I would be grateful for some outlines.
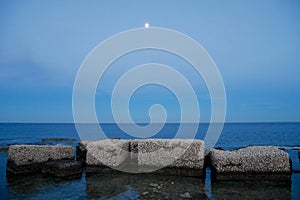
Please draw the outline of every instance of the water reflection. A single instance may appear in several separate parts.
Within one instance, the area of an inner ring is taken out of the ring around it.
[[[95,199],[101,197],[105,199],[174,199],[180,199],[182,195],[187,194],[187,193],[194,199],[207,199],[205,193],[206,189],[205,189],[203,180],[196,178],[188,177],[168,176],[164,176],[144,174],[126,174],[122,173],[114,174],[103,174],[87,174],[86,179],[87,191],[87,195],[89,199]]]
[[[144,174],[133,174],[117,173],[113,174],[97,173],[84,174],[80,177],[73,177],[66,179],[58,178],[43,174],[32,174],[20,176],[7,176],[7,185],[9,197],[15,199],[31,198],[36,199],[55,199],[58,197],[61,199],[126,199],[179,199],[190,196],[193,199],[284,199],[291,199],[291,182],[261,181],[211,181],[211,191],[202,179],[190,177],[168,176]]]
[[[291,183],[287,181],[288,182],[266,181],[219,181],[217,182],[212,182],[212,190],[213,196],[217,199],[273,199],[291,199]]]
[[[61,198],[71,198],[75,196],[79,196],[85,193],[84,190],[85,190],[83,182],[84,177],[80,176],[74,176],[67,178],[62,178],[54,177],[50,175],[37,173],[30,173],[32,174],[20,175],[11,175],[7,176],[7,183],[8,193],[10,198],[15,199],[31,198],[38,199],[47,197],[56,199],[58,195]],[[81,190],[73,190],[76,188],[81,188]]]

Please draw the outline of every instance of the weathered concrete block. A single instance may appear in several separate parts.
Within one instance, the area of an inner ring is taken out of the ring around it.
[[[130,141],[126,140],[114,139],[103,139],[105,140],[101,140],[92,142],[88,142],[86,146],[86,168],[87,172],[93,172],[98,171],[102,172],[109,171],[114,171],[114,169],[123,171],[122,170],[123,166],[130,162],[130,156],[129,147]]]
[[[45,173],[53,175],[59,177],[71,176],[72,175],[81,174],[82,172],[82,165],[80,161],[72,160],[61,160],[59,161],[49,161],[45,163],[42,169],[42,172]]]
[[[74,159],[74,151],[72,146],[62,146],[42,145],[10,145],[8,152],[7,171],[16,174],[26,173],[31,172],[40,171],[44,163],[48,161],[54,161],[68,159]]]
[[[133,156],[137,158],[139,172],[151,172],[161,174],[175,175],[194,176],[203,176],[204,172],[204,143],[202,140],[182,139],[143,139],[139,140],[133,140],[131,143],[131,151]]]
[[[261,180],[290,180],[291,168],[289,160],[289,157],[287,153],[275,147],[271,146],[250,146],[252,147],[243,148],[238,150],[230,151],[226,151],[213,149],[210,153],[210,157],[212,169],[213,178],[220,180]]]

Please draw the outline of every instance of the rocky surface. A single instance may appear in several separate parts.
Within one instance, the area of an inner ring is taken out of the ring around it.
[[[190,192],[186,192],[182,194],[180,194],[180,196],[181,198],[186,199],[192,199],[192,196],[188,193]]]
[[[45,163],[42,169],[42,172],[45,173],[53,175],[59,177],[71,176],[72,175],[81,174],[82,172],[82,165],[80,161],[72,160],[62,160],[60,161],[49,161]]]
[[[16,174],[26,173],[31,172],[40,171],[43,166],[47,161],[51,161],[66,160],[66,159],[73,160],[74,158],[74,150],[72,146],[63,146],[41,145],[11,145],[8,150],[7,171]]]
[[[87,172],[93,172],[97,171],[106,172],[111,172],[117,169],[126,172],[140,173],[147,172],[154,172],[159,174],[174,175],[197,176],[203,176],[204,160],[204,142],[200,140],[176,139],[153,139],[131,140],[109,139],[103,139],[105,140],[93,141],[81,141],[76,150],[76,159],[86,164]]]
[[[142,139],[140,140],[133,140],[131,143],[131,151],[133,156],[137,159],[138,167],[138,172],[152,172],[162,174],[173,175],[196,176],[203,176],[204,160],[204,143],[202,140],[180,139]]]
[[[103,139],[105,140],[101,140],[92,142],[88,142],[86,146],[86,168],[87,172],[92,172],[99,171],[104,172],[111,169],[114,170],[120,170],[122,171],[123,166],[127,164],[126,163],[130,162],[130,153],[129,151],[130,141],[126,140],[114,139]]]
[[[212,168],[213,178],[221,180],[245,180],[251,179],[256,180],[261,179],[268,180],[272,179],[277,180],[290,180],[291,168],[289,160],[289,157],[287,153],[275,147],[271,146],[250,146],[252,147],[243,148],[238,150],[230,151],[217,150],[215,149],[211,150],[210,155],[211,164]]]

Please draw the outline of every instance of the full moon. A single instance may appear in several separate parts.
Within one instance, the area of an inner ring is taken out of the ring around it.
[[[149,28],[150,25],[147,21],[144,25],[145,28]]]

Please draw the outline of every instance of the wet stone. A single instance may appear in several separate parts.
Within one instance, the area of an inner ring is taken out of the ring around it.
[[[154,187],[158,187],[158,184],[154,183],[150,183],[149,186]]]
[[[193,197],[188,193],[190,192],[186,192],[182,194],[180,194],[180,196],[181,198],[186,199],[190,199]]]
[[[71,175],[81,174],[82,172],[82,165],[80,161],[72,160],[62,160],[60,161],[50,161],[45,163],[42,169],[42,172],[45,173],[53,175],[58,177],[73,176]]]
[[[90,141],[80,141],[78,145],[77,147],[76,145],[76,160],[80,161],[80,163],[81,161],[84,166],[86,162],[86,154],[87,152],[86,147],[89,142],[92,142]]]

